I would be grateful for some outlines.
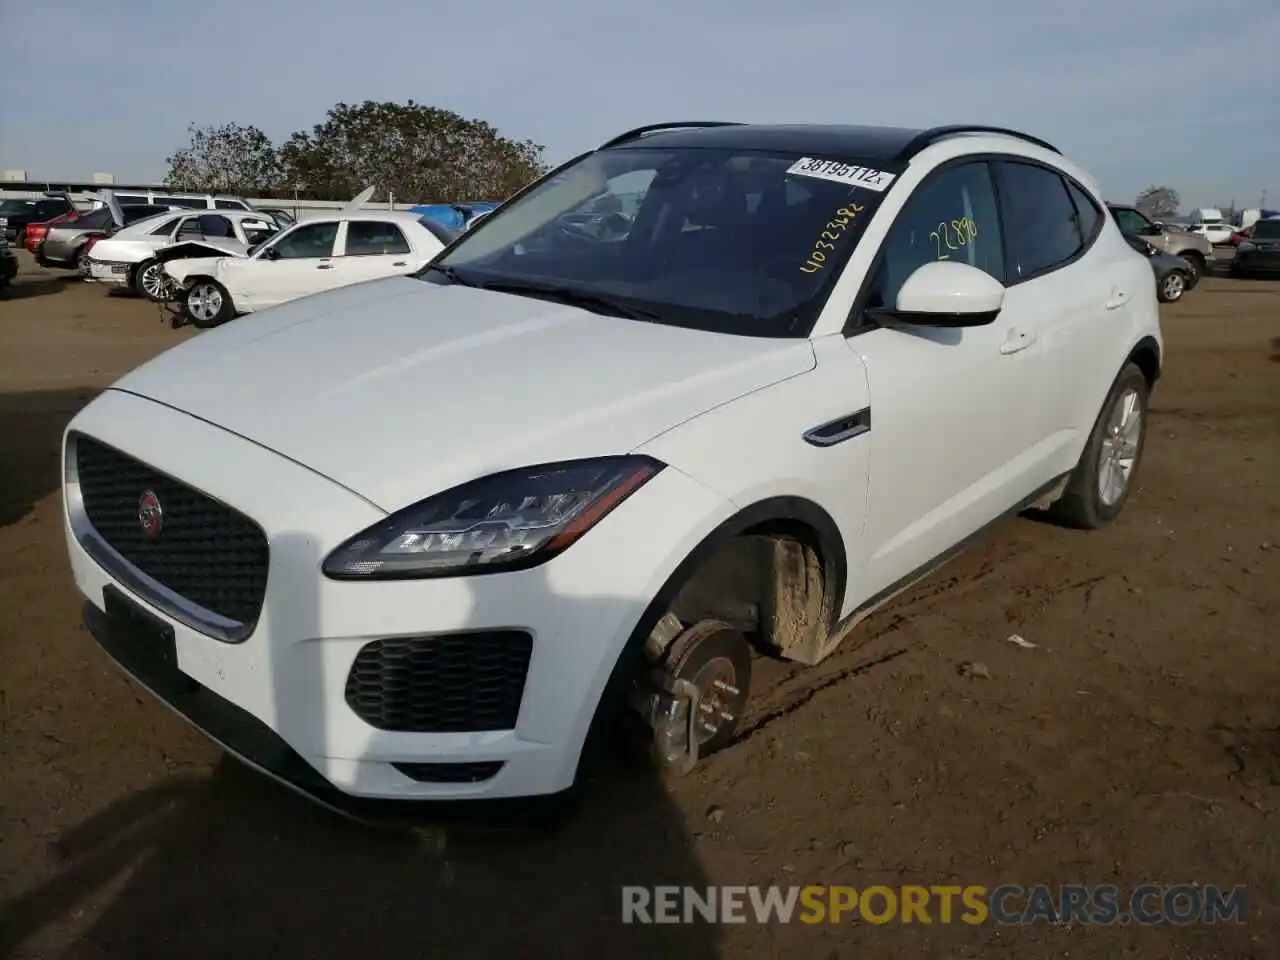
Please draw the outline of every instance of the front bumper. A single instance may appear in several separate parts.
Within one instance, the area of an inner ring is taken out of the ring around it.
[[[648,605],[672,570],[708,531],[728,517],[729,504],[677,471],[666,469],[566,553],[541,567],[519,572],[434,580],[369,583],[330,581],[318,570],[324,555],[352,534],[385,515],[349,490],[249,441],[157,403],[109,390],[78,414],[67,433],[88,435],[198,489],[257,522],[270,545],[265,602],[251,633],[235,642],[220,639],[169,612],[117,563],[105,563],[86,538],[74,467],[65,470],[64,519],[74,578],[88,602],[86,625],[105,650],[158,697],[235,755],[327,806],[364,818],[370,802],[505,799],[557,794],[572,785],[583,743],[607,679]],[[347,698],[348,678],[362,650],[375,641],[521,629],[534,638],[514,726],[510,728],[427,733],[376,728],[359,716]],[[135,632],[113,633],[106,612],[110,591],[118,591],[173,633],[169,659],[139,656]],[[414,765],[469,765],[475,780],[422,782]]]

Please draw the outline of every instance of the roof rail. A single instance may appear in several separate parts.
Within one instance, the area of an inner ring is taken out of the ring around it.
[[[598,149],[605,149],[642,136],[647,133],[668,129],[691,128],[708,128],[728,126],[744,125],[740,122],[728,121],[690,121],[686,122],[669,122],[650,124],[632,129],[609,140]]]
[[[1002,135],[1022,140],[1037,145],[1054,153],[1061,154],[1060,150],[1046,141],[1022,132],[1008,128],[995,126],[960,124],[935,127],[922,131],[910,140],[899,152],[895,160],[900,163],[906,162],[929,146],[955,135],[974,133],[986,133]]]

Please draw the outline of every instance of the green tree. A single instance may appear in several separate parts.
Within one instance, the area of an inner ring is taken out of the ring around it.
[[[281,185],[281,170],[278,153],[270,138],[260,128],[233,123],[216,126],[197,127],[193,122],[188,129],[190,140],[188,145],[167,158],[168,171],[164,183],[171,188],[201,192],[225,193],[243,196],[268,195]]]
[[[490,124],[409,100],[406,104],[367,101],[352,105],[338,103],[328,111],[325,121],[308,131],[295,132],[279,151],[286,184],[299,184],[308,197],[346,200],[371,184],[380,199],[390,194],[406,202],[455,202],[467,200],[503,199],[546,171],[542,145],[505,138]]]
[[[1159,219],[1176,215],[1180,205],[1180,197],[1175,190],[1167,186],[1157,186],[1153,185],[1140,192],[1134,204],[1137,209],[1149,217]]]

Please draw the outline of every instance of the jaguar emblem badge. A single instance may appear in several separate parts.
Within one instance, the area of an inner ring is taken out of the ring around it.
[[[141,494],[138,504],[138,518],[142,534],[149,539],[155,539],[160,534],[163,524],[163,510],[159,499],[153,490],[147,489]]]

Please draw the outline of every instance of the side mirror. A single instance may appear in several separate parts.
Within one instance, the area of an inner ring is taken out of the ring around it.
[[[987,325],[994,321],[1003,306],[1004,286],[988,274],[967,264],[951,261],[937,261],[924,264],[911,273],[899,291],[895,308],[871,310],[873,318],[899,324],[954,328]]]
[[[279,259],[279,252],[277,248],[272,247],[265,250],[262,255],[263,258],[269,260],[274,261]]]
[[[1150,224],[1145,226],[1139,231],[1139,235],[1144,236],[1160,236],[1163,232],[1162,226],[1158,224]]]

